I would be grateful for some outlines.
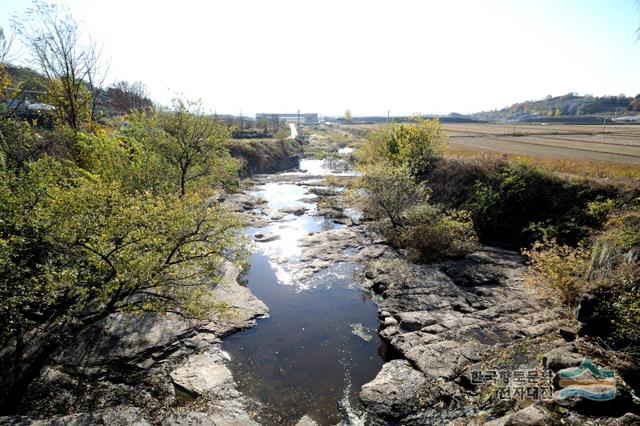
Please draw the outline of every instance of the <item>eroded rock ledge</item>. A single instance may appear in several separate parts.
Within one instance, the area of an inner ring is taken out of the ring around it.
[[[221,338],[236,331],[253,326],[258,318],[268,313],[268,308],[247,289],[236,282],[240,270],[230,263],[225,266],[224,277],[213,289],[215,300],[224,303],[230,308],[223,314],[215,314],[209,319],[194,321],[173,314],[136,316],[125,314],[115,314],[86,330],[71,343],[56,354],[40,376],[31,384],[25,404],[26,412],[31,416],[0,417],[0,424],[76,425],[111,424],[135,425],[156,424],[244,425],[253,423],[246,411],[254,402],[246,399],[238,390],[231,374],[225,365],[228,356],[220,348]],[[81,413],[55,417],[56,413]]]
[[[574,340],[577,327],[549,305],[545,305],[529,286],[524,285],[523,278],[526,268],[523,257],[514,252],[486,246],[462,259],[424,265],[411,264],[403,260],[403,256],[384,243],[365,223],[312,234],[301,242],[303,249],[297,277],[308,277],[338,262],[361,262],[366,268],[362,285],[377,294],[380,322],[379,334],[401,358],[387,362],[375,379],[363,386],[360,396],[368,411],[367,424],[437,424],[472,425],[490,422],[496,425],[535,424],[539,425],[560,424],[560,418],[570,418],[579,424],[591,418],[579,408],[585,401],[539,402],[529,407],[510,401],[488,400],[487,388],[472,384],[471,371],[501,367],[514,370],[525,368],[545,368],[555,372],[563,368],[579,365],[583,358]],[[610,404],[600,405],[599,420],[603,424],[634,424],[640,417],[628,412],[637,409],[626,387],[620,386],[618,397]]]
[[[541,425],[560,424],[560,418],[572,418],[579,423],[589,419],[588,415],[600,416],[601,424],[622,424],[631,419],[640,419],[627,411],[638,410],[625,384],[619,383],[616,398],[597,407],[596,411],[580,398],[560,400],[556,391],[551,402],[538,402],[530,407],[487,398],[495,389],[474,385],[471,372],[497,368],[511,369],[544,368],[556,373],[563,368],[578,366],[584,358],[578,351],[571,323],[557,311],[542,302],[522,280],[526,269],[522,257],[516,253],[495,248],[485,247],[462,259],[425,265],[408,264],[390,248],[383,251],[377,261],[368,263],[364,284],[379,295],[380,334],[403,359],[389,361],[374,380],[362,387],[361,398],[367,407],[372,423],[402,420],[402,424],[435,424],[448,423],[458,425],[483,424],[489,421],[496,425],[529,424]],[[366,253],[379,253],[375,244],[367,247]]]

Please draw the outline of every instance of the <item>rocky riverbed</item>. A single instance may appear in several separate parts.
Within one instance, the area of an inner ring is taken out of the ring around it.
[[[223,314],[218,314],[206,320],[192,321],[175,314],[135,316],[124,314],[113,315],[86,330],[54,356],[42,373],[30,386],[24,405],[28,416],[0,418],[0,424],[79,425],[104,424],[253,424],[247,412],[251,403],[238,390],[231,374],[226,365],[229,356],[219,347],[223,337],[255,324],[257,319],[268,314],[268,307],[238,283],[239,270],[234,264],[226,264],[222,280],[213,289],[216,300],[227,304],[228,310]]]
[[[344,205],[339,188],[328,187],[322,178],[328,172],[316,163],[304,163],[313,171],[259,176],[245,182],[242,192],[221,197],[220,201],[248,219],[247,237],[253,240],[252,266],[242,276],[237,265],[225,264],[222,281],[214,287],[215,297],[229,309],[203,321],[190,321],[177,315],[136,317],[122,314],[112,316],[88,330],[54,356],[43,372],[32,384],[25,404],[27,416],[0,418],[0,424],[130,424],[237,425],[260,424],[400,424],[503,425],[600,424],[623,425],[640,423],[633,394],[623,381],[617,380],[615,398],[606,402],[591,402],[580,396],[560,397],[557,371],[581,365],[584,342],[579,337],[578,324],[565,321],[560,313],[545,305],[523,282],[525,261],[515,252],[485,246],[465,258],[424,265],[410,264],[375,232],[375,227]],[[516,391],[514,375],[523,371],[530,379],[532,370],[537,373],[529,388],[551,387],[549,396],[503,397],[505,390]],[[506,385],[495,379],[502,372],[510,372],[512,381]]]

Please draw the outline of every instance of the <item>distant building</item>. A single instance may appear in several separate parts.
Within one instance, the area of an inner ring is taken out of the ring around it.
[[[284,113],[256,113],[256,123],[264,119],[271,121],[279,120],[286,121],[297,121],[299,117],[301,123],[310,124],[318,123],[318,113],[294,113],[290,114]]]
[[[32,103],[28,100],[9,99],[4,102],[8,108],[13,109],[19,112],[22,111],[33,111],[37,112],[46,111],[55,111],[55,106],[43,103]]]
[[[614,122],[627,123],[640,123],[640,115],[635,115],[637,116],[626,116],[614,118],[612,118],[613,123]]]
[[[28,100],[7,99],[4,103],[8,109],[12,111],[16,116],[30,120],[35,120],[40,126],[49,127],[49,128],[53,126],[53,117],[56,109],[53,105],[42,103],[32,103]]]

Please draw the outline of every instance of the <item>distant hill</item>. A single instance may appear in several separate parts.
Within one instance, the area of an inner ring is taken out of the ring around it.
[[[152,108],[153,104],[151,99],[147,97],[143,85],[122,81],[105,88],[101,88],[97,90],[98,101],[97,106],[99,111],[110,116],[124,113],[134,108],[139,109]],[[6,92],[6,99],[0,99],[10,104],[35,104],[46,102],[47,80],[45,76],[31,68],[5,64],[11,83]],[[90,90],[88,82],[83,82],[86,88]]]
[[[6,64],[6,69],[11,79],[12,85],[14,87],[20,86],[23,93],[27,95],[28,99],[35,101],[39,100],[39,95],[43,94],[46,89],[46,81],[44,76],[30,68],[17,66]]]
[[[599,116],[620,116],[640,113],[640,94],[634,97],[629,97],[621,95],[615,96],[594,97],[589,95],[581,96],[574,93],[570,93],[562,96],[549,96],[542,100],[528,101],[517,103],[503,109],[476,113],[469,116],[474,119],[492,121],[567,121],[578,122]]]

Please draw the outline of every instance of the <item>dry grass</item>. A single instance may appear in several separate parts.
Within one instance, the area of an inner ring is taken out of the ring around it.
[[[519,123],[506,124],[447,123],[442,125],[449,135],[449,144],[448,157],[471,158],[504,159],[526,163],[564,176],[604,180],[637,188],[640,188],[640,126],[628,125],[575,125],[553,124],[548,125]],[[379,125],[375,124],[355,124],[350,126],[338,126],[342,132],[356,134],[362,139]]]
[[[496,160],[500,159],[519,162],[546,170],[564,176],[610,181],[614,184],[621,184],[636,188],[640,187],[640,166],[632,164],[624,164],[593,160],[573,160],[561,158],[552,158],[527,155],[509,154],[501,154],[493,152],[481,152],[466,150],[450,149],[446,152],[445,156],[451,158]]]

